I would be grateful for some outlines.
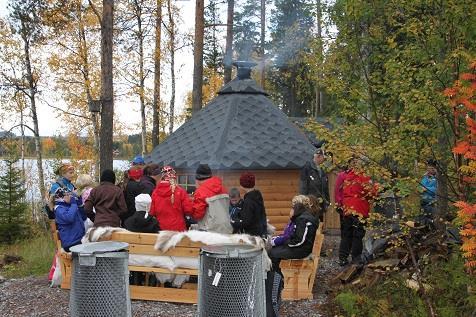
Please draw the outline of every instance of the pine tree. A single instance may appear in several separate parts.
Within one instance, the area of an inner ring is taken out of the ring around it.
[[[261,28],[260,13],[260,2],[253,0],[244,0],[235,2],[234,27],[233,33],[234,41],[234,47],[235,55],[238,60],[251,60],[251,57],[259,52],[260,46],[260,32]]]
[[[304,53],[309,50],[309,44],[312,37],[311,31],[314,25],[314,18],[311,11],[312,6],[312,2],[308,0],[275,0],[275,7],[271,15],[271,50],[273,54],[274,68],[269,72],[270,90],[272,97],[277,104],[281,106],[286,113],[291,116],[302,116],[310,112],[312,105],[310,101],[314,100],[314,82],[310,77],[309,65],[304,60]]]
[[[0,176],[0,242],[4,242],[11,243],[25,234],[26,230],[26,220],[27,204],[25,201],[25,190],[20,170],[15,167],[16,159],[7,159],[2,161],[5,166],[5,173]]]
[[[204,40],[204,66],[209,69],[216,73],[223,73],[223,51],[220,45],[218,38],[218,25],[221,24],[218,9],[219,11],[217,0],[210,0],[208,5],[205,8],[205,25],[210,26],[205,28]],[[209,80],[206,77],[205,80]]]

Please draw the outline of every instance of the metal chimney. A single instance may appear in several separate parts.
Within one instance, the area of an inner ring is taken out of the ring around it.
[[[237,78],[241,80],[247,79],[251,79],[251,72],[253,67],[257,65],[257,63],[249,61],[236,61],[232,63],[237,69]]]

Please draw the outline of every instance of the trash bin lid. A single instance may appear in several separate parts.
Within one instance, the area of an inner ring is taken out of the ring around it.
[[[258,253],[260,253],[263,251],[257,247],[252,245],[238,244],[224,244],[222,245],[215,245],[205,246],[201,248],[201,253],[213,257],[250,257],[254,256]]]
[[[128,243],[115,241],[104,241],[100,242],[94,242],[82,244],[77,245],[70,248],[70,251],[74,253],[85,254],[96,254],[121,251],[127,249],[129,245]]]

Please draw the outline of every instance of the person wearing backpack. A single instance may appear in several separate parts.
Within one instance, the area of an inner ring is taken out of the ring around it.
[[[197,189],[194,194],[192,209],[192,216],[194,220],[197,220],[197,226],[199,230],[223,233],[232,233],[233,229],[230,222],[229,209],[229,197],[226,188],[224,187],[220,178],[213,176],[210,167],[206,164],[200,164],[197,169],[195,177],[197,186]]]

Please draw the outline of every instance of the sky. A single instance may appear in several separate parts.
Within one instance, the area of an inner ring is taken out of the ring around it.
[[[176,106],[175,104],[176,113],[182,112],[184,107],[184,102],[187,92],[192,89],[193,61],[193,52],[191,46],[180,50],[176,54]],[[115,112],[119,114],[120,119],[125,125],[129,129],[128,134],[140,133],[140,107],[138,98],[130,100],[116,100],[115,105]],[[63,130],[61,117],[57,113],[53,113],[51,108],[44,103],[40,102],[38,106],[38,113],[40,136],[61,135]],[[193,32],[194,27],[195,1],[187,0],[177,0],[176,4],[180,9],[182,18],[182,22],[178,24],[179,32]],[[0,0],[0,16],[4,17],[8,15],[7,6],[7,0]],[[162,85],[163,94],[162,99],[168,102],[170,98],[169,83]],[[163,72],[168,73],[169,68],[167,64],[163,69]],[[9,128],[7,123],[2,129]],[[61,107],[61,102],[54,105]]]

